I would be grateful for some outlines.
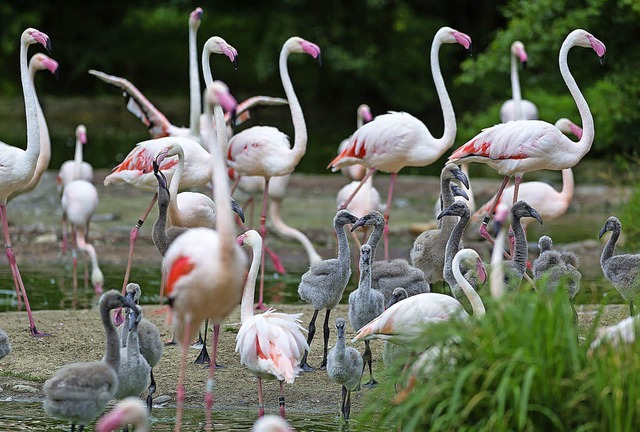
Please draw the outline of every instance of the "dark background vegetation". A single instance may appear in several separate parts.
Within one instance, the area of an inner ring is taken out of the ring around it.
[[[176,125],[188,125],[188,14],[198,5],[205,10],[198,36],[199,50],[208,36],[221,35],[240,52],[237,72],[222,56],[212,56],[213,77],[225,81],[239,100],[257,94],[283,96],[276,60],[283,41],[295,34],[317,43],[322,49],[323,67],[303,56],[292,56],[289,69],[307,120],[310,145],[297,171],[323,173],[339,142],[355,129],[355,108],[361,103],[369,103],[375,115],[391,110],[406,110],[422,120],[437,137],[442,132],[443,121],[427,57],[436,30],[445,24],[472,36],[474,56],[469,57],[459,45],[444,45],[440,52],[440,61],[459,125],[455,148],[484,128],[498,122],[499,105],[511,95],[509,76],[509,45],[516,39],[523,41],[530,56],[527,68],[519,73],[524,97],[536,103],[542,119],[552,122],[563,116],[579,122],[578,111],[559,74],[557,59],[560,45],[567,34],[575,28],[587,29],[607,45],[607,60],[601,68],[593,51],[576,47],[570,54],[570,66],[592,109],[596,124],[596,138],[588,158],[615,161],[618,166],[634,165],[633,156],[639,136],[640,102],[637,96],[640,85],[640,2],[633,0],[447,1],[402,0],[324,1],[293,0],[216,2],[210,1],[60,1],[13,0],[0,2],[0,66],[0,101],[4,101],[3,115],[23,115],[18,63],[19,36],[24,29],[32,26],[50,35],[53,46],[52,56],[61,64],[58,81],[40,72],[36,85],[49,121],[54,149],[50,169],[72,157],[73,130],[80,121],[88,125],[91,146],[86,148],[86,158],[100,169],[114,166],[137,142],[149,137],[144,127],[120,105],[102,105],[119,99],[117,91],[86,72],[92,68],[128,78]],[[16,146],[25,143],[23,116],[0,122],[0,139]],[[273,124],[292,136],[289,112],[281,107],[261,112],[253,123]],[[406,172],[437,174],[442,164]],[[67,143],[64,151],[57,143]]]

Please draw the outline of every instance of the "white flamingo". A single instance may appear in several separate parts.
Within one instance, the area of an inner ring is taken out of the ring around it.
[[[500,119],[502,123],[515,120],[534,120],[538,119],[538,114],[537,107],[530,100],[522,99],[518,71],[518,59],[523,66],[527,63],[528,58],[524,45],[521,41],[516,41],[512,43],[510,50],[511,54],[511,76],[512,98],[503,103],[500,110]]]

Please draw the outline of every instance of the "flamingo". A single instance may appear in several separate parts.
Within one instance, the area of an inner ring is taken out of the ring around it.
[[[571,168],[566,168],[561,171],[562,175],[562,190],[558,192],[549,184],[541,181],[525,182],[520,184],[518,196],[520,200],[527,202],[538,211],[543,220],[547,221],[555,219],[565,214],[572,200],[574,192],[574,182],[573,173]],[[582,129],[566,118],[562,118],[555,122],[556,127],[564,133],[573,133],[579,140],[582,135]],[[479,223],[483,215],[487,213],[496,197],[494,196],[484,204],[475,212],[471,218],[471,223]],[[498,200],[498,203],[503,203],[509,207],[512,205],[513,193],[513,186],[508,186],[503,192],[501,196]],[[534,220],[530,218],[522,218],[522,227],[526,230],[527,225]]]
[[[235,242],[234,223],[231,216],[231,205],[228,200],[229,193],[227,177],[221,147],[214,144],[212,153],[214,196],[218,208],[217,231],[207,228],[193,228],[176,238],[167,251],[163,259],[163,272],[174,321],[173,321],[176,337],[182,346],[182,352],[177,393],[177,401],[176,432],[180,432],[185,393],[184,379],[189,342],[195,335],[202,321],[208,318],[217,326],[222,322],[240,301],[247,267],[246,257]],[[211,122],[211,104],[213,108],[216,124],[221,125],[224,121],[222,109],[212,88],[207,88],[206,122]],[[213,401],[213,394],[215,367],[210,367],[205,396],[206,412],[205,430],[211,430],[211,409]],[[217,353],[218,334],[214,333],[212,348],[214,365]],[[224,139],[224,131],[219,126],[216,130],[220,144]]]
[[[260,264],[262,249],[262,238],[256,230],[249,230],[237,238],[238,245],[252,247],[253,257],[245,285],[241,306],[241,326],[236,337],[236,350],[241,356],[241,363],[257,376],[258,382],[259,417],[264,416],[264,408],[262,390],[262,378],[277,379],[280,383],[280,390],[279,403],[281,416],[285,418],[284,382],[292,384],[301,370],[300,361],[305,351],[309,349],[300,321],[302,313],[292,314],[279,313],[271,309],[261,314],[253,315],[253,302],[258,269]]]
[[[51,155],[51,144],[48,126],[36,93],[34,91],[34,96],[36,100],[36,107],[38,115],[38,121],[40,132],[40,152],[34,174],[29,183],[22,188],[16,191],[10,198],[11,199],[19,195],[32,191],[38,184],[42,175],[48,167]],[[40,70],[48,70],[57,77],[58,62],[43,53],[36,53],[31,58],[29,62],[29,73],[32,84],[35,82],[35,73]]]
[[[306,126],[301,106],[295,93],[288,70],[287,63],[288,58],[291,53],[305,53],[320,60],[320,48],[315,44],[299,37],[291,37],[283,44],[279,59],[279,67],[281,79],[290,108],[294,129],[294,145],[291,149],[287,136],[274,127],[260,126],[254,126],[235,135],[229,142],[227,157],[227,164],[241,176],[261,176],[265,178],[265,182],[262,207],[260,233],[263,239],[263,249],[266,232],[266,217],[270,177],[291,174],[306,151],[307,137]],[[264,250],[262,254],[260,285],[258,308],[264,309],[263,299],[264,277]]]
[[[40,43],[50,51],[50,41],[47,35],[33,28],[28,28],[21,34],[20,55],[20,70],[25,106],[27,129],[27,146],[26,150],[0,142],[0,213],[6,253],[18,299],[22,294],[28,314],[30,331],[33,336],[46,336],[46,334],[37,330],[32,314],[25,289],[11,244],[6,209],[8,198],[29,183],[34,175],[40,151],[40,131],[38,122],[37,103],[34,84],[29,75],[27,61],[27,53],[29,45]]]
[[[347,166],[341,169],[342,174],[353,181],[357,181],[359,182],[366,173],[367,169],[364,165],[358,164]],[[369,123],[373,118],[370,108],[367,104],[360,104],[357,109],[357,116],[356,129],[362,127],[365,123]],[[338,147],[338,154],[340,154],[346,147],[349,143],[350,137],[343,140]],[[345,200],[348,196],[344,196]]]
[[[538,119],[538,112],[536,106],[528,100],[522,99],[518,74],[518,68],[517,61],[519,60],[525,66],[528,58],[524,45],[521,41],[516,41],[512,43],[510,50],[511,52],[511,76],[512,98],[503,103],[500,110],[500,119],[502,123],[515,120],[534,120]]]
[[[170,142],[178,142],[183,149],[187,166],[184,171],[190,174],[184,176],[181,180],[184,188],[200,186],[206,184],[211,177],[211,162],[212,156],[196,141],[188,138],[174,137],[167,137],[154,140],[144,141],[138,144],[104,181],[105,186],[112,184],[127,183],[137,187],[153,191],[157,191],[157,181],[153,172],[152,161],[157,152]],[[206,82],[208,87],[213,84],[209,59],[211,53],[226,55],[233,63],[237,65],[237,51],[223,39],[217,36],[212,36],[205,44],[202,55],[202,64]],[[127,266],[123,282],[122,290],[123,294],[127,285],[133,256],[133,251],[138,232],[155,203],[157,199],[157,192],[130,233],[130,246]],[[166,163],[160,167],[168,178],[176,168],[171,169],[178,161],[166,161]],[[221,94],[219,100],[223,107],[231,108],[236,99]],[[117,322],[121,323],[122,319],[121,314],[117,313]],[[195,184],[189,182],[194,180]]]
[[[449,158],[450,162],[472,162],[485,163],[505,176],[496,196],[500,197],[511,176],[515,176],[514,202],[518,201],[518,190],[524,173],[542,169],[561,170],[575,166],[591,147],[595,133],[593,118],[588,105],[569,69],[567,59],[569,50],[574,46],[591,47],[602,60],[606,51],[605,44],[583,29],[576,29],[566,37],[561,47],[559,57],[559,66],[562,77],[577,105],[583,127],[583,134],[578,142],[572,141],[552,124],[538,120],[520,120],[499,124],[484,130],[453,152]],[[489,241],[493,242],[487,230],[487,225],[497,204],[497,198],[484,219],[480,228],[480,234]]]
[[[444,118],[444,130],[442,138],[434,138],[422,121],[405,112],[392,112],[379,116],[356,131],[351,137],[347,146],[342,153],[332,160],[328,167],[335,171],[349,165],[360,164],[367,166],[369,170],[361,181],[362,186],[376,170],[392,173],[389,187],[385,212],[384,245],[384,259],[388,261],[388,222],[394,185],[398,173],[404,166],[426,166],[438,160],[443,153],[453,145],[457,130],[454,110],[445,86],[438,59],[438,53],[442,43],[459,43],[467,49],[471,47],[471,37],[449,27],[442,27],[434,36],[430,56],[432,73],[437,93],[439,97]],[[349,203],[350,197],[339,206],[344,209]]]
[[[89,255],[92,267],[91,280],[93,286],[96,294],[101,294],[104,281],[104,277],[99,266],[96,252],[94,246],[88,242],[88,236],[90,221],[96,210],[98,205],[98,194],[94,185],[86,180],[79,179],[71,182],[64,188],[61,201],[62,205],[63,221],[70,221],[75,238],[76,247],[80,250],[85,252]],[[74,280],[74,288],[77,288],[77,259],[74,252],[73,266]]]

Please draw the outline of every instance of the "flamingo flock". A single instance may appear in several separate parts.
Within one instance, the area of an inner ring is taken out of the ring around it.
[[[568,211],[574,190],[572,170],[590,149],[595,135],[594,118],[568,66],[568,53],[574,46],[591,49],[603,59],[606,45],[582,28],[570,32],[559,49],[559,71],[580,113],[581,127],[564,118],[553,124],[540,120],[534,104],[521,98],[517,63],[528,59],[523,42],[515,41],[511,47],[512,98],[501,107],[501,123],[488,128],[450,153],[441,175],[439,226],[418,236],[411,250],[411,261],[389,258],[389,219],[396,177],[402,167],[434,165],[456,143],[456,116],[438,60],[442,44],[458,44],[469,50],[472,37],[452,28],[443,26],[433,37],[429,61],[445,124],[441,137],[435,137],[421,120],[407,112],[390,112],[373,118],[367,104],[358,107],[358,126],[327,167],[345,172],[354,182],[339,193],[333,227],[338,242],[335,257],[323,260],[306,234],[282,221],[280,210],[289,179],[306,152],[308,137],[302,102],[294,89],[288,62],[290,54],[305,54],[320,61],[321,47],[296,35],[284,41],[277,63],[286,99],[258,97],[239,105],[226,84],[213,79],[209,55],[222,54],[237,66],[238,51],[218,35],[209,38],[201,51],[201,66],[206,88],[201,98],[196,41],[203,10],[197,7],[189,16],[190,127],[175,127],[129,80],[93,70],[92,75],[125,91],[129,108],[149,129],[151,139],[138,143],[105,180],[105,185],[122,184],[148,191],[151,202],[132,231],[122,293],[112,290],[102,293],[104,277],[98,264],[96,247],[89,242],[89,224],[99,202],[92,169],[82,158],[88,130],[78,125],[74,160],[62,165],[58,177],[63,218],[63,246],[89,253],[92,269],[91,281],[100,300],[99,311],[106,337],[105,355],[101,361],[67,364],[44,384],[46,413],[70,421],[72,431],[96,420],[112,398],[123,400],[97,423],[97,430],[105,431],[129,424],[147,431],[155,382],[151,368],[161,368],[162,347],[156,328],[153,332],[154,357],[145,356],[147,341],[138,329],[147,327],[128,278],[133,261],[133,249],[140,227],[158,200],[158,215],[152,238],[162,258],[162,283],[168,304],[166,311],[180,351],[175,397],[177,409],[174,430],[181,431],[186,396],[185,375],[189,347],[205,320],[215,325],[204,398],[205,430],[212,430],[219,328],[240,304],[240,324],[235,347],[240,362],[257,380],[258,419],[265,415],[262,379],[276,379],[280,385],[278,406],[281,418],[285,418],[284,384],[294,385],[299,374],[311,374],[306,383],[323,373],[342,387],[341,416],[350,418],[351,391],[357,391],[366,366],[370,380],[361,387],[375,387],[370,340],[379,339],[402,348],[408,368],[417,355],[426,363],[429,356],[414,343],[426,326],[458,319],[481,319],[486,313],[482,297],[487,290],[498,299],[508,290],[519,290],[527,269],[526,223],[549,221]],[[31,335],[39,337],[48,335],[37,329],[10,241],[6,206],[9,198],[35,188],[51,156],[46,120],[38,102],[33,81],[35,70],[57,71],[57,62],[42,54],[34,55],[29,69],[26,49],[35,43],[50,47],[49,36],[30,27],[21,34],[20,67],[27,123],[27,149],[0,144],[0,212],[6,252],[18,300],[26,305]],[[264,299],[265,255],[278,258],[266,245],[268,197],[273,199],[270,216],[276,231],[301,243],[309,259],[309,269],[299,280],[298,295],[315,310],[305,330],[301,313],[285,314],[266,307]],[[629,303],[631,316],[638,296],[638,255],[613,255],[623,226],[612,215],[599,233],[614,232],[600,258],[604,274]],[[553,291],[568,276],[573,281],[567,296],[572,298],[580,287],[577,258],[551,250],[551,237],[540,239],[541,256],[533,265],[536,285],[553,278]],[[369,225],[375,228],[364,245],[354,236],[354,249],[359,256],[358,287],[348,297],[348,319],[356,334],[352,342],[365,341],[364,353],[346,343],[346,318],[336,318],[337,342],[329,351],[330,313],[340,303],[353,271],[348,233]],[[230,127],[239,111],[246,113],[256,104],[288,104],[294,132],[293,141],[276,127],[257,125],[234,134]],[[485,163],[505,177],[496,195],[473,215],[466,201],[472,197],[468,163]],[[243,211],[233,198],[230,175],[241,190],[263,193],[259,230],[245,229],[238,235],[234,211],[244,221]],[[493,215],[501,225],[489,264],[461,241],[467,223],[485,216],[479,232],[492,243],[488,222]],[[524,174],[542,169],[562,171],[563,189],[559,192],[542,182],[520,183]],[[320,310],[324,310],[322,361],[315,370],[308,363]],[[383,215],[379,211],[379,196],[372,183],[374,171],[392,173]],[[115,325],[124,306],[130,312],[121,328],[123,345],[119,345]],[[432,292],[436,281],[448,284],[452,295]],[[376,245],[383,238],[384,258],[376,262]],[[512,227],[516,240],[505,250],[508,226]],[[149,388],[148,407],[137,398]],[[513,190],[506,188],[511,176],[516,178]],[[66,223],[71,223],[71,241],[67,240]],[[253,305],[259,273],[258,302]],[[578,141],[571,141],[564,133],[576,134]],[[489,290],[484,287],[490,269]],[[251,250],[251,261],[242,246]]]

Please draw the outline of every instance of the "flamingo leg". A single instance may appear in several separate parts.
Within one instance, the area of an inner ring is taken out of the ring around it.
[[[280,389],[279,402],[279,406],[280,414],[283,419],[286,418],[285,411],[285,407],[284,386],[284,382],[280,380]]]
[[[126,286],[128,283],[133,257],[135,243],[137,239],[139,230],[142,226],[156,202],[158,197],[156,192],[154,196],[142,215],[130,233],[130,245],[128,259],[122,286],[122,294],[124,295],[126,291]],[[115,309],[114,319],[114,323],[117,327],[125,321],[122,313],[122,308]]]
[[[206,319],[205,322],[204,339],[202,339],[202,345],[201,350],[198,356],[194,362],[196,364],[201,364],[210,365],[211,360],[207,350],[206,343],[207,334],[208,330],[208,319]]]
[[[191,323],[191,318],[189,314],[185,318],[185,325],[183,338],[181,342],[182,350],[176,396],[176,422],[174,432],[180,432],[185,395],[185,387],[184,383],[185,379],[187,353],[189,345],[189,339]]]
[[[344,202],[339,205],[338,210],[341,210],[346,208],[361,188],[366,182],[368,178],[372,176],[376,169],[377,168],[369,168],[367,172],[363,177],[360,182],[360,183],[352,193]]]
[[[66,213],[63,212],[62,219],[62,235],[61,254],[65,254],[67,250],[67,232],[68,224],[67,217]]]
[[[509,176],[505,176],[501,185],[491,206],[489,210],[485,216],[479,230],[479,234],[493,245],[494,244],[494,240],[488,232],[487,227],[488,224],[491,219],[500,200],[500,198],[505,188],[508,184],[510,179]]]
[[[384,260],[388,261],[389,254],[388,253],[389,233],[389,229],[388,224],[392,199],[393,191],[397,175],[397,171],[396,173],[391,173],[391,176],[387,200],[385,212],[384,216],[385,224],[383,232],[384,246]]]
[[[258,403],[259,401],[258,408],[258,417],[261,418],[264,416],[265,412],[263,400],[263,398],[262,379],[258,376]]]
[[[348,390],[347,393],[346,401],[345,406],[345,411],[344,418],[347,419],[349,418],[350,414],[350,407],[351,403],[350,398],[351,394],[351,390]]]
[[[148,412],[150,415],[152,411],[153,395],[156,390],[156,383],[154,378],[153,369],[151,369],[150,374],[150,384],[148,388],[149,393],[147,398],[147,402]]]
[[[78,287],[77,268],[78,262],[77,253],[76,249],[73,249],[72,252],[72,276],[73,296],[74,300],[76,299],[77,295]]]
[[[341,413],[344,418],[345,415],[345,406],[347,393],[348,391],[344,385],[342,387],[342,392],[341,409]]]
[[[372,372],[372,353],[370,347],[369,341],[365,339],[365,350],[363,356],[363,372],[366,365],[368,365],[370,376],[370,380],[362,386],[370,388],[375,387],[378,383],[374,378]]]
[[[316,331],[315,322],[319,312],[319,310],[315,310],[312,318],[309,324],[308,329],[308,334],[307,343],[310,348],[310,346]],[[306,372],[313,371],[314,369],[308,365],[307,360],[308,355],[309,351],[306,350],[301,360],[300,365],[301,369]]]
[[[219,332],[214,331],[214,335],[211,346],[213,363],[214,367],[209,367],[209,375],[206,384],[205,403],[206,407],[205,418],[205,431],[212,431],[212,423],[211,414],[213,402],[213,392],[215,384],[215,376],[218,341],[219,339]],[[215,324],[213,329],[219,328],[219,324]]]
[[[11,270],[15,288],[17,292],[20,291],[22,295],[27,310],[31,334],[35,337],[51,336],[48,334],[37,330],[25,289],[18,267],[16,258],[11,245],[9,233],[8,221],[6,213],[6,205],[0,205],[0,216],[4,237],[6,254]]]
[[[230,189],[230,195],[232,196],[240,181],[241,177],[242,176],[238,176],[236,180],[233,183]]]
[[[324,337],[323,356],[322,362],[319,369],[326,369],[327,362],[328,348],[328,342],[330,333],[329,326],[329,317],[332,310],[328,309],[326,311],[323,328]]]
[[[266,219],[267,209],[268,195],[269,177],[265,177],[265,182],[262,209],[260,220],[260,234],[263,240],[262,249],[260,273],[260,283],[259,298],[257,306],[256,304],[256,309],[263,310],[267,310],[263,302],[264,281],[265,261],[265,248],[264,244],[266,236]]]

